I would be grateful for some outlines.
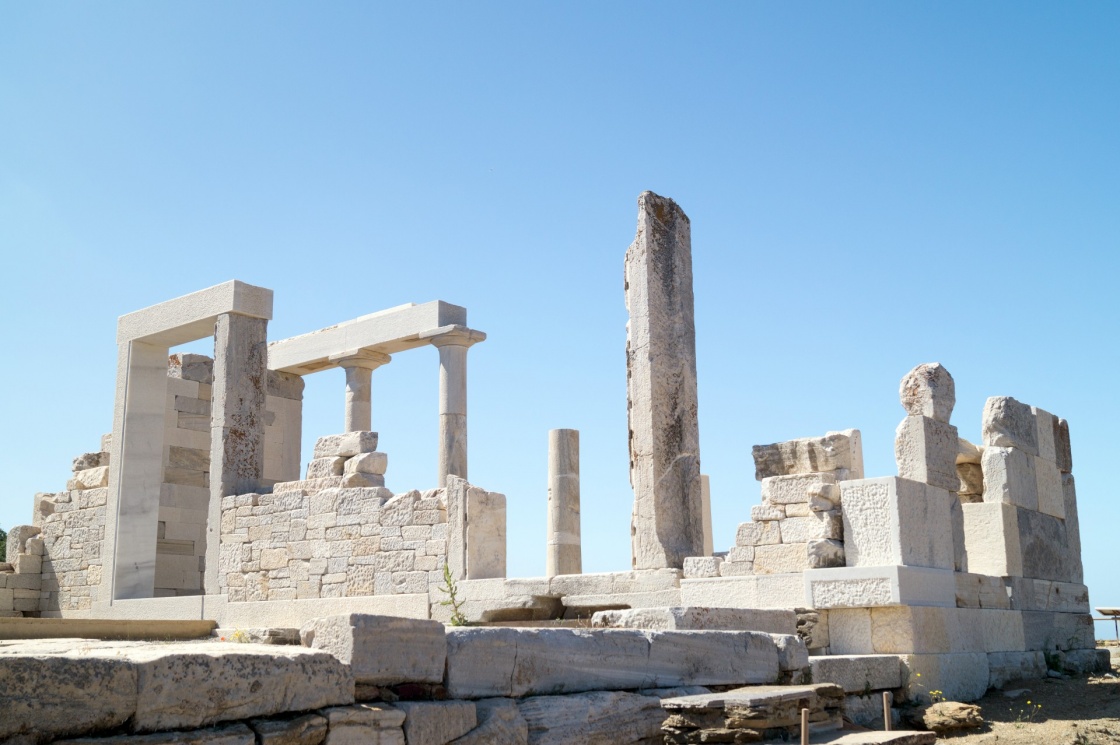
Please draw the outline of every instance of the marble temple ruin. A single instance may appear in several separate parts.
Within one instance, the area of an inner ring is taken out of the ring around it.
[[[516,578],[506,572],[506,496],[468,481],[467,351],[487,335],[468,326],[466,309],[443,301],[398,306],[289,339],[268,341],[273,291],[233,280],[119,318],[117,383],[112,430],[94,451],[77,456],[64,491],[35,495],[30,524],[11,529],[0,574],[0,617],[209,620],[222,629],[302,628],[305,647],[328,650],[346,665],[350,689],[263,712],[318,711],[324,733],[362,724],[369,742],[701,742],[704,728],[729,732],[717,686],[760,684],[812,685],[800,694],[818,724],[883,721],[882,692],[896,702],[940,689],[946,697],[969,701],[1010,680],[1046,674],[1048,666],[1083,673],[1109,664],[1096,648],[1082,566],[1069,424],[1058,416],[1008,397],[990,397],[981,413],[982,443],[961,439],[954,424],[954,379],[941,364],[918,364],[901,381],[902,418],[894,437],[897,474],[865,475],[860,431],[853,428],[752,449],[759,495],[726,551],[713,548],[709,488],[700,460],[690,221],[675,201],[647,192],[640,196],[637,235],[625,256],[627,399],[633,508],[630,569],[606,573],[582,573],[578,430],[552,430],[548,439],[546,577]],[[434,486],[394,493],[384,486],[389,457],[379,450],[371,414],[372,378],[396,354],[431,345],[438,350],[439,423]],[[344,431],[319,437],[311,454],[301,453],[303,377],[336,367],[345,370]],[[423,719],[422,704],[368,705],[361,713],[331,714],[379,687],[404,683],[445,688],[442,739],[408,727]],[[589,734],[595,706],[657,714],[655,735]],[[136,708],[132,732],[214,725],[224,718],[159,720],[145,728]],[[212,336],[214,355],[170,354],[174,346]],[[388,675],[375,657],[391,647],[406,671]],[[548,627],[557,619],[590,619],[590,628]],[[324,692],[342,673],[320,661]],[[25,725],[0,726],[0,740],[32,731]],[[563,718],[536,699],[566,698]],[[775,709],[771,719],[792,732],[798,724]],[[443,629],[456,612],[472,626]],[[572,739],[547,739],[548,721]],[[527,735],[500,734],[520,720]],[[447,604],[448,576],[458,596]]]

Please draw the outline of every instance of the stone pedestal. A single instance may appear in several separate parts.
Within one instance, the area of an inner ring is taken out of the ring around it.
[[[549,430],[548,475],[548,509],[546,575],[550,577],[565,574],[580,574],[582,570],[580,527],[579,430],[565,429]]]
[[[631,482],[635,495],[632,523],[632,561],[634,569],[682,568],[685,557],[704,554],[698,423],[694,314],[689,219],[675,202],[646,191],[639,198],[638,231],[634,242],[627,251],[625,262],[626,301],[629,312],[627,347],[629,441]]]

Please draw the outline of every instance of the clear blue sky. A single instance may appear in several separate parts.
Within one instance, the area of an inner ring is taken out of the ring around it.
[[[1120,6],[1108,3],[518,3],[514,4],[0,3],[0,251],[4,259],[5,358],[0,374],[4,490],[0,491],[0,525],[29,522],[33,493],[62,489],[72,460],[111,428],[116,316],[233,278],[275,289],[274,340],[402,303],[442,299],[468,307],[470,323],[490,336],[470,353],[470,480],[509,496],[509,574],[537,576],[544,568],[547,429],[564,426],[581,430],[584,560],[589,572],[630,566],[622,260],[635,228],[636,196],[647,188],[676,199],[692,218],[703,470],[711,476],[717,548],[727,548],[758,497],[750,446],[852,426],[863,430],[868,475],[892,474],[898,379],[917,362],[941,361],[957,379],[956,425],[977,442],[984,398],[1009,394],[1071,421],[1087,576],[1094,605],[1120,605],[1114,540],[1120,517],[1115,472],[1120,173]],[[437,356],[421,348],[375,372],[375,418],[394,491],[433,486],[435,474]],[[343,374],[334,370],[307,379],[304,454],[316,436],[341,430]]]

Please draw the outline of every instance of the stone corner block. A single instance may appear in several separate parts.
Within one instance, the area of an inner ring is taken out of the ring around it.
[[[352,668],[355,682],[370,685],[389,685],[407,682],[440,683],[443,679],[448,646],[444,625],[438,621],[366,614],[347,614],[315,619],[308,622],[300,629],[301,640],[304,646],[328,652]]]

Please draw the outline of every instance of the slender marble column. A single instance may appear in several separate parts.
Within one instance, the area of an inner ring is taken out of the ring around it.
[[[549,431],[548,480],[548,508],[546,576],[577,574],[582,573],[581,550],[581,541],[579,463],[579,431],[571,429],[555,429]]]
[[[371,400],[371,391],[372,371],[391,361],[390,355],[372,350],[360,350],[335,359],[331,357],[344,369],[346,380],[346,387],[344,421],[344,432],[363,431],[372,431]]]
[[[450,474],[467,480],[467,352],[470,346],[485,339],[485,335],[462,327],[456,327],[446,332],[430,337],[430,342],[439,349],[440,368],[439,413],[440,418],[437,475],[437,486],[443,488]]]

